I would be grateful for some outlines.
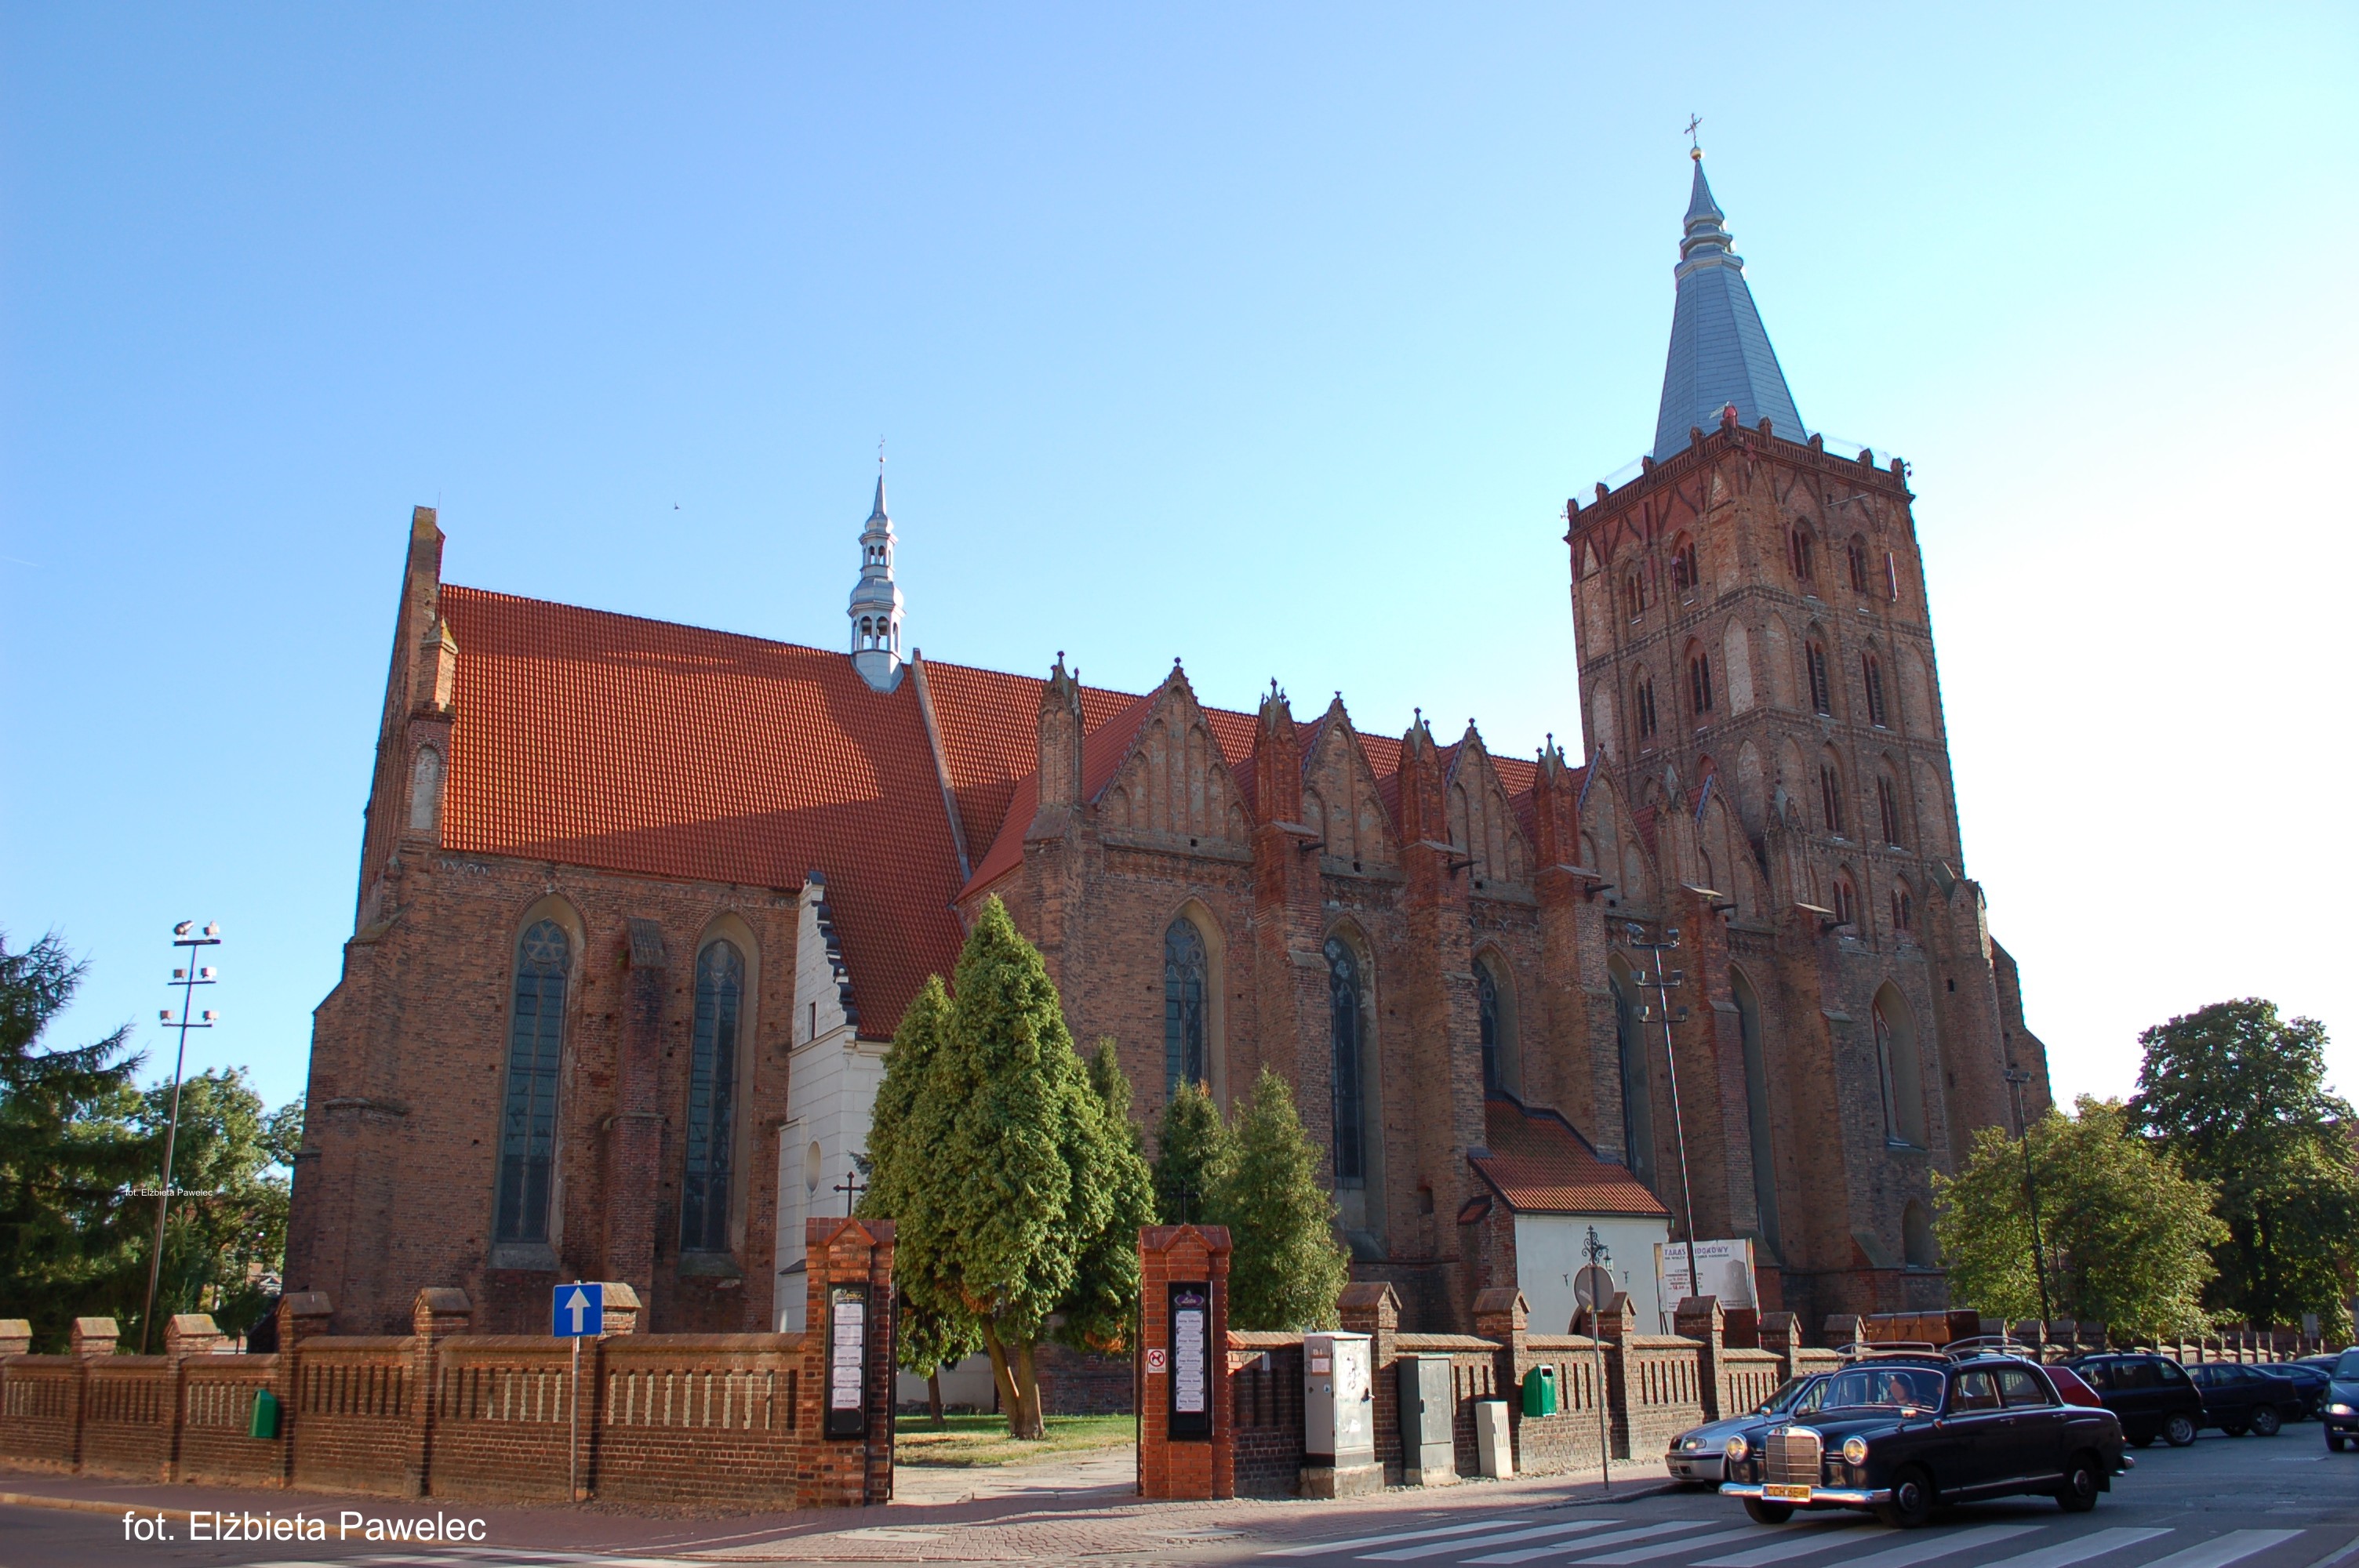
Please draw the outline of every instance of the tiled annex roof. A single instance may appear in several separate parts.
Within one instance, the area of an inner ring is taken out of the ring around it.
[[[448,848],[654,876],[795,891],[813,869],[823,874],[865,1030],[888,1034],[928,974],[951,971],[963,936],[952,903],[962,895],[960,868],[914,677],[884,695],[868,687],[845,654],[444,584],[439,606],[457,644],[454,727],[441,831]],[[980,891],[1021,863],[1022,837],[1036,810],[1038,709],[1044,679],[926,660],[921,666],[968,854],[984,852],[966,887]],[[1112,781],[1154,698],[1083,687],[1083,795],[1092,799]],[[1203,712],[1250,809],[1254,716],[1209,707]],[[1397,738],[1362,735],[1360,741],[1397,821]],[[1513,809],[1530,832],[1533,762],[1494,758]]]
[[[1525,1106],[1511,1097],[1495,1092],[1485,1102],[1487,1152],[1469,1155],[1470,1162],[1512,1209],[1518,1212],[1669,1217],[1664,1205],[1624,1167],[1603,1160],[1569,1120],[1554,1110]]]

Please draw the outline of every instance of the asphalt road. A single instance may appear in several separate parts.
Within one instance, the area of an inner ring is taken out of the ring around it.
[[[1925,1530],[1892,1532],[1854,1513],[1805,1514],[1782,1526],[1753,1525],[1737,1502],[1704,1491],[1659,1493],[1603,1503],[1538,1482],[1495,1489],[1473,1485],[1423,1496],[1395,1492],[1380,1502],[1249,1506],[1196,1530],[1180,1515],[1122,1543],[1102,1541],[1085,1554],[1095,1562],[1287,1567],[1409,1563],[1414,1568],[2359,1568],[2359,1454],[2328,1454],[2318,1424],[2305,1422],[2271,1439],[2206,1434],[2190,1449],[2148,1448],[2089,1515],[2067,1515],[2049,1499],[2014,1499],[1947,1509]],[[674,1568],[684,1560],[652,1541],[620,1554],[489,1544],[424,1547],[260,1545],[190,1541],[186,1523],[173,1522],[168,1542],[127,1541],[121,1517],[0,1506],[0,1568],[136,1563],[151,1568],[288,1568],[313,1562],[345,1568],[466,1568],[478,1564]],[[919,1531],[872,1528],[794,1541],[725,1539],[725,1523],[702,1526],[689,1561],[756,1561],[775,1555],[809,1562],[1012,1560],[984,1541],[998,1530],[950,1525]],[[1013,1560],[1062,1560],[1067,1553],[1038,1544]],[[288,1510],[304,1498],[278,1493],[266,1505]],[[1045,1517],[1082,1519],[1086,1515],[1051,1508]]]
[[[1298,1564],[1416,1564],[1422,1568],[2328,1568],[2359,1562],[2359,1454],[2327,1453],[2319,1425],[2303,1422],[2271,1439],[2206,1434],[2190,1448],[2133,1451],[2138,1462],[2087,1515],[2067,1515],[2052,1500],[2022,1498],[1966,1505],[1942,1510],[1927,1529],[1887,1530],[1862,1513],[1805,1513],[1780,1526],[1753,1525],[1737,1501],[1702,1491],[1657,1495],[1625,1505],[1508,1509],[1478,1526],[1457,1519],[1420,1535],[1414,1525],[1397,1525],[1372,1539],[1338,1530],[1321,1541],[1252,1554],[1271,1568]]]

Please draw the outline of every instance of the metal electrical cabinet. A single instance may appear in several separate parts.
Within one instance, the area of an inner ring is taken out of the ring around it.
[[[1316,1331],[1304,1338],[1306,1454],[1301,1490],[1311,1497],[1341,1497],[1381,1490],[1384,1474],[1375,1460],[1371,1339],[1367,1335]]]
[[[1449,1485],[1460,1479],[1455,1468],[1454,1429],[1455,1393],[1451,1356],[1406,1354],[1397,1359],[1405,1484],[1412,1486]]]

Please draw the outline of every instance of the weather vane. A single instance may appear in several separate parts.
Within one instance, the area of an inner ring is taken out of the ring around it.
[[[1686,133],[1691,136],[1691,152],[1700,152],[1700,141],[1698,134],[1702,122],[1700,117],[1691,113],[1690,121],[1685,128]]]

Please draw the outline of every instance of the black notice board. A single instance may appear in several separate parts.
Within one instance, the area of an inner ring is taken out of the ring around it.
[[[1172,1282],[1169,1287],[1167,1330],[1169,1369],[1169,1436],[1176,1440],[1210,1440],[1212,1435],[1212,1299],[1209,1282]]]
[[[823,1433],[828,1439],[864,1437],[868,1405],[869,1325],[867,1287],[864,1283],[831,1284],[826,1294],[828,1357]]]

